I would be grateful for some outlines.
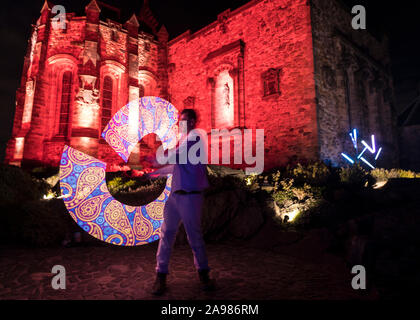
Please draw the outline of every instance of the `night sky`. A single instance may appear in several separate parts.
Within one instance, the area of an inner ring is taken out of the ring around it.
[[[361,4],[365,6],[367,14],[367,30],[388,34],[390,41],[391,49],[392,68],[396,90],[398,108],[402,108],[412,100],[420,89],[420,36],[419,1],[405,0],[394,2],[388,2],[377,0],[343,0],[350,8],[354,5]],[[39,16],[44,0],[17,0],[13,1],[5,0],[0,11],[0,38],[2,39],[0,89],[0,161],[3,161],[5,145],[11,135],[14,112],[15,94],[20,81],[23,64],[23,60],[27,47],[27,42],[30,36],[31,26]],[[189,29],[193,32],[216,20],[217,14],[229,8],[234,9],[250,1],[248,0],[150,0],[150,6],[159,22],[165,24],[171,39],[175,37]],[[138,13],[142,5],[142,0],[105,0],[104,2],[114,5],[122,9],[122,22],[126,21],[133,12]],[[79,15],[84,15],[84,8],[91,0],[75,0],[71,1],[57,0],[52,3],[64,5],[67,12],[75,12]]]

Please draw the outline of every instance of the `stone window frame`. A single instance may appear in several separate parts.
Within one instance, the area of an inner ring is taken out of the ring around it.
[[[213,104],[211,119],[212,117],[212,128],[216,128],[216,88],[218,76],[224,71],[228,71],[229,75],[232,79],[233,83],[233,124],[225,128],[218,128],[221,129],[227,129],[234,128],[238,126],[237,120],[238,104],[237,90],[238,86],[237,75],[237,70],[231,63],[223,62],[217,66],[213,72],[213,81],[211,89],[212,91],[212,106]]]
[[[150,70],[145,68],[141,68],[138,72],[138,81],[139,85],[142,85],[144,89],[144,96],[158,96],[159,94],[157,93],[158,87],[158,80],[157,82],[158,77],[151,71]]]
[[[215,128],[215,95],[217,74],[217,70],[223,65],[231,65],[232,67],[230,72],[234,83],[234,119],[232,128],[241,128],[245,127],[245,94],[244,71],[244,63],[245,43],[242,39],[238,39],[211,52],[203,59],[203,64],[207,66],[207,78],[206,82],[210,92],[210,101],[211,101],[209,117],[209,121],[211,128]]]
[[[63,72],[61,79],[60,102],[59,110],[58,125],[58,136],[65,137],[69,135],[70,119],[70,115],[72,99],[72,90],[74,85],[73,78],[73,72],[69,70]],[[63,108],[66,108],[65,113],[67,118],[63,122]],[[62,100],[65,95],[67,102]],[[64,125],[64,132],[62,132],[62,128]],[[64,90],[68,86],[68,90],[64,91]],[[64,81],[67,80],[67,83]],[[66,87],[65,86],[66,83]]]
[[[76,90],[78,82],[78,61],[72,56],[68,54],[58,54],[51,57],[47,61],[47,77],[51,79],[50,93],[46,96],[46,105],[50,106],[47,109],[52,113],[53,126],[51,126],[48,136],[54,139],[68,139],[71,135],[75,102]],[[59,135],[60,108],[61,104],[62,80],[64,73],[68,71],[72,72],[72,83],[69,110],[69,116],[67,133],[64,137]]]
[[[264,98],[276,96],[280,96],[281,94],[280,83],[280,78],[282,71],[283,70],[279,67],[275,68],[270,68],[265,71],[261,74],[263,99]],[[270,87],[273,87],[274,91],[270,91]]]
[[[100,98],[99,104],[102,108],[102,101],[103,96],[102,94],[103,90],[103,86],[104,80],[106,76],[110,76],[113,80],[112,110],[112,114],[115,114],[118,110],[117,111],[118,106],[123,106],[126,102],[126,97],[123,97],[124,89],[127,85],[126,72],[126,67],[119,63],[113,60],[106,60],[101,63],[100,72],[99,84],[101,93]],[[100,117],[102,117],[102,110],[101,108]]]
[[[101,106],[100,111],[101,109],[100,124],[100,131],[102,132],[107,124],[110,120],[112,118],[113,112],[113,106],[115,105],[114,101],[115,91],[115,81],[114,79],[111,75],[107,74],[103,77],[103,81],[101,93]],[[111,92],[110,103],[111,101],[110,110],[111,114],[108,116],[104,116],[103,114],[104,108],[104,104],[106,100],[104,95],[106,91],[110,91]],[[109,88],[104,88],[107,83],[107,79],[110,79],[111,83],[111,87]]]

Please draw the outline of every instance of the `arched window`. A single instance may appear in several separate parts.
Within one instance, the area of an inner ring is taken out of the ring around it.
[[[61,102],[60,110],[59,131],[59,136],[68,136],[69,117],[71,97],[72,79],[72,73],[69,71],[65,71],[62,78]]]
[[[102,112],[101,127],[102,131],[111,118],[112,114],[112,105],[113,85],[113,81],[111,77],[107,76],[104,79],[103,87],[102,106]]]

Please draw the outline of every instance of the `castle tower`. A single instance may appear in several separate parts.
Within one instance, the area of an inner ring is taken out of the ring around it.
[[[91,0],[85,7],[85,16],[78,17],[73,13],[65,13],[63,24],[59,27],[53,23],[52,9],[54,5],[47,0],[42,7],[40,17],[33,28],[24,62],[21,84],[16,94],[16,109],[12,136],[7,145],[5,162],[29,168],[46,165],[58,166],[62,151],[65,144],[105,161],[109,164],[121,164],[122,160],[114,153],[101,136],[102,131],[113,115],[124,105],[145,95],[168,97],[167,56],[167,44],[168,36],[164,27],[158,29],[159,25],[145,0],[140,12],[131,16],[125,23],[112,20],[103,15],[103,11],[115,11],[119,17],[119,9],[95,0]],[[135,164],[139,162],[139,145],[133,152],[129,162]]]

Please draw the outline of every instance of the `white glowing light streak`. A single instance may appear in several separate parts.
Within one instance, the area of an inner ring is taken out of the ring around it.
[[[351,163],[354,164],[354,159],[353,161],[350,157],[343,153],[341,153],[342,156]]]
[[[357,156],[358,148],[358,136],[357,129],[353,129],[349,134],[351,138],[353,145],[357,152],[353,155],[356,157],[354,161],[351,157],[344,153],[341,153],[342,157],[344,157],[349,163],[353,164],[359,160],[359,159],[362,161],[371,168],[373,169],[375,168],[367,159],[362,157],[368,149],[371,154],[376,154],[374,160],[376,161],[381,153],[382,149],[382,147],[378,148],[378,151],[376,148],[375,136],[371,134],[371,146],[370,146],[363,140],[361,140],[361,144],[365,147],[364,148]]]
[[[383,147],[379,148],[379,149],[376,156],[375,155],[375,160],[377,160],[379,156],[380,152],[381,154],[382,148]]]
[[[360,159],[364,162],[370,167],[373,169],[375,169],[375,167],[368,162],[365,158],[361,157]]]
[[[353,129],[353,133],[354,134],[350,133],[349,134],[352,140],[354,148],[357,150],[357,130],[355,129]]]
[[[67,194],[56,197],[54,196],[56,195],[49,193],[51,194],[45,195],[43,197],[44,200],[49,200],[54,198],[57,199],[61,199],[71,197],[71,194]]]
[[[372,154],[376,152],[375,141],[374,135],[372,135],[371,138],[372,143],[372,147],[370,147],[363,139],[361,142]]]
[[[362,152],[358,155],[357,159],[360,159],[364,153],[367,149],[366,147],[365,147]]]
[[[71,197],[71,194],[67,194],[59,196],[56,198],[59,199]]]

